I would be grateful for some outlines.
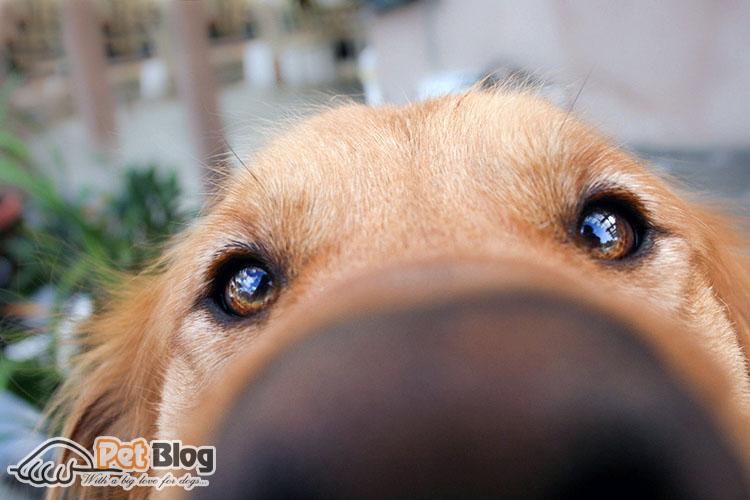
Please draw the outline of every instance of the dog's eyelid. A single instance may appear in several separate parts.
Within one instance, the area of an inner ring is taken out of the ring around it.
[[[205,259],[208,263],[202,273],[201,283],[203,284],[203,288],[210,287],[218,270],[228,262],[233,259],[238,258],[252,258],[260,261],[264,261],[265,252],[263,252],[259,246],[253,243],[232,240],[220,246],[212,251]]]
[[[667,231],[656,223],[656,214],[651,204],[637,193],[628,187],[618,184],[610,184],[602,183],[593,185],[586,190],[579,198],[579,204],[576,211],[579,214],[583,212],[585,208],[598,202],[605,201],[613,203],[626,208],[637,216],[646,229],[654,231],[658,233],[666,233]]]
[[[646,209],[646,203],[638,194],[628,187],[618,184],[598,183],[590,186],[582,193],[581,200],[585,203],[589,203],[605,199],[615,199],[629,204],[635,208],[642,209]]]
[[[232,240],[225,243],[213,252],[211,261],[216,261],[227,257],[239,254],[243,254],[263,256],[267,255],[266,249],[261,245],[254,242]]]
[[[213,277],[218,269],[230,261],[236,259],[251,260],[260,262],[266,265],[276,274],[282,275],[283,263],[274,252],[264,245],[256,242],[231,240],[213,251],[211,255],[207,259],[209,263],[206,269],[204,282],[210,281]]]

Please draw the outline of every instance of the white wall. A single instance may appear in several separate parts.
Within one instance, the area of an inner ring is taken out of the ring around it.
[[[588,80],[575,110],[622,141],[666,147],[750,146],[750,1],[715,0],[605,1],[525,0],[424,0],[419,3],[374,17],[369,38],[377,56],[377,76],[386,101],[401,102],[416,98],[418,83],[430,73],[451,70],[481,70],[504,63],[520,66],[563,85],[569,96],[575,95],[588,74]]]

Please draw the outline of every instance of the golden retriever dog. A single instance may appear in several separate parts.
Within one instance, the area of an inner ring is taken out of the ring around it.
[[[460,496],[524,498],[746,498],[750,456],[750,377],[747,354],[750,344],[750,267],[738,224],[683,197],[638,160],[573,117],[528,91],[478,90],[402,107],[342,106],[296,124],[238,167],[224,182],[203,215],[171,244],[156,264],[118,289],[81,335],[82,352],[59,397],[65,435],[90,448],[97,435],[170,439],[217,446],[217,465],[210,486],[187,493],[175,487],[159,492],[167,497],[190,494],[205,498],[359,498]],[[78,496],[146,496],[157,493],[145,488],[126,491],[83,487],[54,494]]]

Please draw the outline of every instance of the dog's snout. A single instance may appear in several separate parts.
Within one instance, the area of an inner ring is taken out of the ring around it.
[[[259,498],[371,498],[447,496],[521,498],[748,498],[743,472],[710,415],[629,326],[591,306],[555,294],[525,290],[485,291],[412,307],[348,315],[328,323],[285,350],[248,385],[230,413],[216,443],[221,463],[211,487],[196,493],[203,498],[243,498],[250,490]]]

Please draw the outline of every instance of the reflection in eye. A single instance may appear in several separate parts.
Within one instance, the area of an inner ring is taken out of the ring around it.
[[[601,207],[593,207],[586,212],[579,223],[578,234],[581,244],[588,249],[594,257],[605,260],[616,260],[628,256],[637,248],[638,240],[633,223],[621,212],[611,208]]]
[[[225,287],[223,299],[225,307],[229,313],[239,316],[248,316],[260,310],[268,304],[275,297],[275,285],[269,272],[257,265],[248,265],[240,269],[231,276]]]
[[[586,216],[583,221],[582,235],[587,238],[597,238],[600,246],[608,245],[617,240],[618,236],[616,221],[614,214],[595,212]]]

